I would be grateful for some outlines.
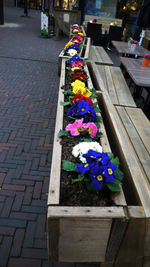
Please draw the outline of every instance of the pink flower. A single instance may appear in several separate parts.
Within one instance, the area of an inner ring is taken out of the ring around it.
[[[150,54],[147,54],[143,56],[145,57],[143,58],[150,59]]]
[[[70,131],[70,132],[72,136],[76,136],[80,135],[80,133],[78,129],[81,128],[82,128],[83,118],[79,120],[76,120],[73,124],[69,124],[67,125],[65,130],[66,132],[69,131]]]
[[[87,130],[87,128],[90,135],[91,138],[94,138],[96,136],[97,132],[97,125],[96,127],[95,123],[91,122],[87,123],[88,124],[85,123],[82,125],[83,129]]]
[[[84,67],[84,62],[82,61],[74,61],[72,64],[73,69],[75,67],[82,67],[80,68]]]

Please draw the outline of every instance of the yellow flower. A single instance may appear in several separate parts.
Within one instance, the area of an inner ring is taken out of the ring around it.
[[[89,90],[85,88],[86,89],[83,95],[83,96],[88,97],[90,97],[92,94]]]
[[[71,86],[74,87],[78,86],[83,87],[85,87],[85,83],[77,79],[75,82],[71,83]]]
[[[71,46],[75,43],[72,42],[69,42],[64,46],[67,47]]]
[[[79,67],[75,67],[70,70],[74,71],[80,69]]]
[[[84,34],[80,32],[80,33],[77,34],[83,36]]]
[[[119,23],[116,21],[114,21],[113,24],[116,25]]]
[[[79,30],[78,29],[74,29],[73,32],[75,33],[79,33]]]

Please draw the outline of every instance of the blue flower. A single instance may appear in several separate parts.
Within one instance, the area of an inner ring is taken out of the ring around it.
[[[72,117],[74,117],[76,115],[77,111],[78,103],[76,102],[69,110],[67,114],[67,116]]]
[[[115,173],[116,168],[117,170],[117,166],[114,164],[110,162],[109,163],[105,168],[104,172],[105,182],[108,183],[113,183],[115,178],[119,179],[118,178],[118,177]]]
[[[96,116],[96,112],[93,118],[92,115],[93,113],[94,115],[95,110],[91,107],[90,102],[83,100],[78,101],[80,100],[78,100],[69,110],[67,114],[67,116],[71,117],[80,118],[84,118],[84,122],[86,123],[88,122],[95,121],[97,117]],[[93,110],[92,111],[92,112],[89,111]]]
[[[98,160],[101,156],[102,153],[97,152],[91,149],[88,151],[88,154],[83,154],[83,157],[86,158],[87,163],[90,163],[95,162],[95,165],[97,163],[96,160]]]
[[[83,100],[78,101],[80,100],[77,101],[78,105],[77,111],[78,115],[82,115],[80,116],[87,114],[89,111],[91,106],[90,102]]]
[[[83,165],[77,164],[76,166],[79,173],[84,174],[88,171],[90,170],[90,165],[87,163]]]
[[[91,179],[91,183],[92,187],[96,189],[97,190],[101,190],[103,187],[104,179],[103,175],[104,171],[104,167],[102,166],[96,166],[93,168],[91,168],[89,176]]]
[[[71,48],[74,49],[78,51],[79,49],[78,45],[77,44],[73,44]]]
[[[97,163],[98,161],[99,165],[107,165],[110,161],[110,159],[107,153],[101,152],[103,153],[98,153],[100,154],[97,158]]]

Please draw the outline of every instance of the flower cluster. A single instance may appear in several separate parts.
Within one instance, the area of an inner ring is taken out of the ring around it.
[[[81,94],[76,94],[72,100],[73,104],[77,102],[78,101],[84,100],[90,102],[91,107],[93,107],[93,103],[90,97],[86,97]]]
[[[81,101],[77,101],[69,110],[67,114],[67,116],[74,118],[83,118],[85,123],[89,122],[93,122],[97,120],[97,116],[95,111],[93,107],[91,107],[90,102],[83,100],[79,100]]]
[[[150,60],[150,54],[145,54],[144,57],[145,58],[149,60]]]
[[[119,182],[118,175],[116,174],[117,166],[111,162],[111,158],[109,157],[107,153],[101,152],[97,152],[91,149],[87,151],[89,152],[82,155],[82,156],[86,161],[84,165],[78,164],[77,165],[77,169],[80,174],[87,175],[90,180],[92,187],[96,189],[97,190],[101,190],[105,184],[106,185],[109,186],[109,185],[114,183],[115,181],[117,185],[118,184],[122,182]]]
[[[80,29],[78,23],[74,23],[76,24],[73,24],[72,29],[72,33],[75,34],[80,32]]]
[[[85,87],[85,83],[79,80],[75,80],[75,82],[71,83],[72,89],[73,87],[73,92],[76,96],[76,94],[81,94],[86,97],[90,97],[92,94],[90,90],[89,90]]]
[[[93,150],[97,152],[102,153],[102,149],[101,145],[97,142],[82,142],[73,147],[72,154],[75,157],[79,157],[79,158],[82,163],[86,163],[87,162],[85,157],[83,157],[83,155],[88,153],[89,150]]]
[[[73,37],[71,41],[67,43],[65,47],[65,51],[71,55],[70,59],[66,63],[66,69],[70,72],[68,76],[71,77],[70,87],[73,89],[64,91],[65,96],[69,95],[69,98],[67,102],[63,102],[62,105],[66,106],[70,105],[71,107],[67,110],[66,114],[70,119],[74,119],[74,123],[70,123],[65,127],[65,131],[61,130],[58,136],[67,136],[70,134],[78,140],[77,136],[82,136],[79,143],[74,146],[72,150],[72,154],[77,160],[78,164],[68,161],[63,161],[62,168],[66,171],[74,171],[78,173],[78,178],[74,182],[80,181],[84,181],[89,189],[89,184],[93,191],[94,190],[100,191],[106,184],[111,191],[119,192],[120,176],[121,172],[118,168],[118,160],[114,160],[113,156],[103,152],[102,147],[99,142],[94,142],[95,140],[97,141],[101,134],[98,130],[100,126],[98,121],[102,118],[96,113],[101,113],[94,98],[96,98],[96,94],[93,88],[88,89],[88,76],[85,70],[85,61],[79,57],[78,53],[80,45],[84,38],[79,31],[78,34]],[[78,24],[74,24],[72,30],[75,34],[79,29]],[[73,50],[77,52],[71,51]]]
[[[74,72],[71,74],[73,81],[78,80],[85,82],[87,79],[87,73],[82,69],[79,68],[72,71]]]
[[[72,33],[75,34],[76,34],[72,39],[72,40],[67,43],[64,48],[64,53],[67,55],[72,57],[73,56],[79,53],[80,50],[83,42],[84,40],[83,32],[82,34],[80,31],[80,29],[78,24],[77,23],[72,26]]]
[[[73,68],[78,67],[79,68],[83,68],[85,64],[84,63],[83,59],[82,59],[77,55],[75,55],[71,57],[68,62],[71,66]]]
[[[87,123],[83,123],[83,118],[79,120],[76,120],[73,124],[69,124],[67,125],[65,130],[67,131],[65,132],[69,131],[70,131],[70,132],[72,136],[77,136],[81,134],[79,133],[84,134],[86,132],[88,132],[89,133],[91,138],[94,138],[96,136],[97,132],[97,125],[96,127],[95,123],[91,122]]]
[[[138,42],[139,41],[135,40],[131,37],[129,39],[129,43],[132,44],[137,44]]]

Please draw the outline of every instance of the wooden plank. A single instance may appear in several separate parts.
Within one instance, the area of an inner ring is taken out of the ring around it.
[[[150,219],[147,219],[146,222],[146,232],[145,239],[144,254],[144,261],[148,261],[150,265]],[[149,257],[149,261],[148,259]],[[145,267],[145,265],[143,266]]]
[[[86,218],[102,219],[119,218],[125,218],[124,209],[121,207],[81,207],[63,206],[49,206],[48,209],[48,217],[51,217],[52,219],[61,218]]]
[[[103,63],[103,60],[101,56],[102,52],[101,54],[97,48],[97,46],[94,46],[94,50],[96,57],[96,62]]]
[[[93,80],[95,85],[95,89],[103,92],[104,90],[104,92],[108,90],[106,80],[104,68],[105,67],[101,65],[97,65],[95,62],[91,62],[90,65],[92,73],[92,80]]]
[[[57,219],[52,219],[48,217],[47,222],[48,239],[48,256],[49,260],[56,261],[58,261],[59,249],[59,220]]]
[[[126,131],[121,122],[117,113],[116,112],[114,107],[111,102],[109,95],[105,92],[103,94],[105,111],[107,115],[107,119],[110,124],[111,130],[113,131],[114,137],[117,143],[117,150],[121,157],[123,157],[123,162],[124,166],[126,166],[128,172],[131,177],[134,184],[135,190],[138,194],[138,196],[144,208],[147,217],[150,217],[150,194],[149,185],[145,176],[144,172],[142,172],[137,156],[131,143]]]
[[[109,56],[106,52],[103,47],[99,46],[96,47],[96,48],[98,52],[101,56],[102,62],[106,65],[113,65],[113,62]]]
[[[144,211],[142,207],[133,207],[133,213],[132,210],[132,205],[129,209],[129,216],[130,218],[126,232],[126,233],[119,251],[117,258],[115,262],[115,267],[128,266],[132,267],[130,266],[142,267],[144,248],[145,235],[146,223]]]
[[[61,232],[59,243],[59,261],[72,262],[99,262],[105,260],[105,254],[108,241],[112,222],[112,219],[103,219],[97,220],[95,219],[85,220],[79,219],[60,219],[60,234]]]
[[[94,50],[94,46],[91,46],[90,49],[89,56],[89,60],[96,62],[95,61],[97,60],[96,55]]]
[[[128,114],[129,114],[131,119],[141,138],[149,155],[150,155],[150,122],[146,116],[145,116],[144,112],[140,109],[133,110],[132,108],[127,108],[126,110]]]
[[[141,164],[141,168],[143,168],[146,174],[147,178],[150,184],[150,154],[148,148],[149,150],[150,136],[150,123],[149,121],[141,109],[135,108],[137,109],[130,108],[126,108],[124,109],[120,107],[117,107],[117,109],[124,125],[128,133],[130,139],[137,154],[138,159],[139,157],[139,161]]]
[[[109,66],[105,66],[104,68],[105,72],[105,75],[107,83],[107,89],[110,97],[113,104],[118,104],[119,102],[118,97],[117,95],[115,86],[113,78],[113,73],[111,72],[111,68]]]
[[[52,161],[53,163],[51,167],[50,178],[50,184],[49,188],[50,188],[48,195],[48,205],[58,205],[59,203],[60,187],[60,183],[61,165],[61,159],[62,147],[60,143],[60,139],[58,136],[58,134],[59,130],[63,128],[63,106],[59,105],[60,101],[64,102],[64,96],[62,91],[61,88],[65,83],[65,60],[62,60],[61,73],[59,89],[59,95],[57,108],[56,119],[55,129],[54,140],[53,150]],[[58,156],[59,154],[59,158]]]
[[[87,38],[87,45],[86,43],[85,47],[84,60],[88,60],[90,51],[91,43],[91,38]]]
[[[126,220],[115,219],[113,222],[113,223],[110,236],[108,245],[106,253],[105,260],[107,262],[114,262],[116,258],[118,252],[120,248],[122,241],[124,237],[128,222],[127,218]]]
[[[128,86],[125,80],[120,68],[118,67],[112,67],[110,68],[112,75],[113,81],[115,85],[115,88],[118,99],[119,105],[126,106],[136,107],[136,105],[134,101]]]
[[[81,31],[85,37],[86,35],[86,33],[83,25],[79,26],[81,27]]]

